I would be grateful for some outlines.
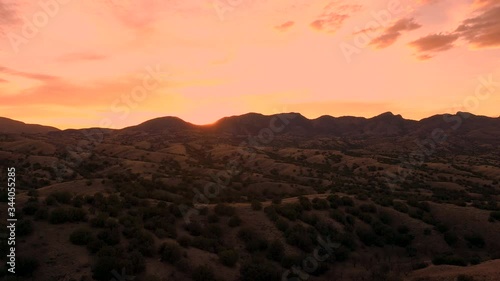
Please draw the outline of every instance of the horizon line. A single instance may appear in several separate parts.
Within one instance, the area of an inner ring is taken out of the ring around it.
[[[47,125],[39,123],[28,123],[19,119],[15,119],[10,117],[0,116],[0,118],[4,118],[23,123],[27,125],[38,125],[48,127],[52,127],[57,129],[61,131],[70,130],[79,130],[100,128],[101,129],[116,130],[120,130],[131,127],[137,126],[146,122],[157,119],[170,117],[174,118],[178,118],[184,122],[197,126],[208,126],[213,125],[225,118],[242,116],[250,114],[257,114],[265,116],[270,116],[282,114],[298,114],[309,120],[314,120],[326,116],[336,118],[344,118],[349,117],[370,119],[379,116],[390,113],[394,116],[401,116],[402,119],[410,121],[420,121],[434,116],[443,115],[456,115],[460,113],[465,113],[470,114],[475,116],[493,118],[500,118],[500,116],[491,116],[485,115],[475,114],[471,112],[457,111],[456,113],[439,113],[427,116],[417,120],[417,119],[406,118],[401,114],[395,114],[391,111],[387,111],[370,117],[366,116],[345,115],[339,116],[335,116],[327,114],[322,114],[315,118],[310,118],[306,116],[299,112],[292,112],[286,112],[270,114],[266,114],[255,112],[247,112],[242,114],[225,116],[220,118],[215,121],[210,123],[198,124],[187,121],[177,116],[168,115],[160,116],[145,120],[139,123],[132,125],[126,126],[119,128],[101,127],[97,126],[83,127],[76,127],[60,128],[53,125]]]

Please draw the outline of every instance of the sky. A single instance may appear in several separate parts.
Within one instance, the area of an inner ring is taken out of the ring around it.
[[[162,116],[176,116],[195,124],[210,124],[223,117],[254,112],[269,114],[285,112],[299,112],[311,119],[322,115],[371,117],[387,111],[417,120],[436,114],[465,111],[488,116],[500,117],[500,1],[494,0],[266,0],[21,0],[0,0],[0,116],[25,122],[56,126],[61,129],[95,127],[123,128]]]

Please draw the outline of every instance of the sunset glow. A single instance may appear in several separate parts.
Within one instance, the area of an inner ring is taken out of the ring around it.
[[[496,0],[442,0],[396,1],[388,0],[360,1],[260,0],[217,1],[167,0],[118,1],[50,0],[30,1],[2,0],[0,6],[0,116],[27,122],[66,128],[101,127],[122,128],[161,116],[175,116],[196,124],[209,124],[225,116],[256,112],[267,114],[282,112],[299,112],[310,119],[324,115],[341,116],[348,115],[370,117],[389,111],[409,119],[420,119],[435,114],[465,111],[488,116],[500,116],[500,6]]]

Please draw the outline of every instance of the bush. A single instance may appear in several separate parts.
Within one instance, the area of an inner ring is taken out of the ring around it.
[[[211,215],[208,215],[207,219],[209,223],[215,223],[219,222],[219,218],[218,215],[214,214],[209,214]]]
[[[255,201],[252,201],[251,205],[253,210],[257,211],[262,210],[262,203],[258,201],[254,200]]]
[[[195,281],[216,281],[216,279],[214,271],[212,268],[206,265],[202,266],[199,266],[194,269],[191,278]]]
[[[467,266],[467,262],[462,258],[457,256],[445,254],[444,255],[440,255],[434,258],[433,257],[432,263],[435,265],[450,265],[463,266]]]
[[[39,207],[39,203],[35,202],[28,202],[30,203],[26,203],[22,210],[24,214],[29,215],[34,215],[38,210],[40,206]]]
[[[490,214],[490,221],[500,221],[500,211],[492,211]]]
[[[240,268],[241,280],[244,281],[279,281],[281,276],[279,272],[273,264],[268,262],[257,260],[255,260],[250,262],[246,263]]]
[[[70,203],[73,196],[70,192],[64,191],[57,191],[50,193],[48,197],[53,197],[55,200],[56,201],[61,204],[68,204]]]
[[[162,261],[167,262],[171,264],[173,264],[182,257],[182,249],[177,242],[165,242],[160,246],[160,250],[159,250],[161,258]]]
[[[278,229],[283,232],[284,232],[289,228],[289,224],[285,219],[279,218],[276,222],[275,224]]]
[[[456,244],[458,240],[458,236],[454,233],[450,231],[448,231],[443,234],[444,239],[448,245],[452,246]]]
[[[236,227],[241,225],[242,220],[236,215],[233,216],[229,219],[228,224],[231,227]]]
[[[49,222],[53,224],[60,224],[68,222],[73,222],[86,221],[86,211],[82,209],[71,207],[62,207],[54,209],[50,213],[49,218]]]
[[[326,199],[314,198],[312,201],[313,208],[317,210],[324,210],[329,208],[330,206],[327,200]]]
[[[108,230],[104,230],[100,231],[97,235],[97,238],[102,241],[108,245],[117,245],[120,241],[120,232],[116,229],[112,230],[106,229]]]
[[[121,269],[125,267],[125,263],[120,259],[116,257],[104,256],[98,258],[94,264],[92,268],[92,274],[93,279],[101,281],[107,281],[111,280],[115,277],[112,271],[115,270],[121,274]]]
[[[484,248],[485,244],[485,242],[482,236],[478,234],[469,234],[464,236],[465,239],[468,243],[469,247]]]
[[[471,276],[462,274],[458,276],[457,277],[456,281],[474,281],[474,278]]]
[[[363,204],[359,206],[359,208],[361,212],[370,213],[376,213],[377,211],[377,209],[375,205],[371,204]]]
[[[280,240],[275,240],[271,242],[268,249],[267,256],[269,259],[280,262],[284,256],[285,250],[285,248],[283,244]]]
[[[297,199],[299,199],[299,202],[304,210],[311,210],[312,208],[312,204],[308,198],[303,196],[301,196]]]
[[[227,216],[229,217],[234,215],[235,213],[235,208],[231,206],[225,204],[221,204],[221,203],[215,206],[214,210],[217,215],[223,216]]]
[[[34,272],[36,271],[39,266],[39,264],[37,260],[33,258],[29,257],[19,257],[17,258],[17,262],[16,275],[17,275],[25,277],[32,277]]]
[[[188,236],[184,235],[180,237],[179,236],[178,240],[177,240],[180,245],[185,248],[189,248],[192,242],[191,238]]]
[[[79,245],[86,245],[90,242],[92,238],[92,234],[89,230],[82,228],[81,228],[74,231],[70,234],[70,241],[72,244]]]
[[[234,267],[237,262],[239,258],[238,252],[234,250],[230,249],[231,250],[224,250],[218,253],[218,256],[222,264],[229,267]]]
[[[34,230],[33,224],[31,220],[23,219],[19,221],[16,227],[16,234],[20,237],[28,235],[32,233],[33,233],[33,228]]]

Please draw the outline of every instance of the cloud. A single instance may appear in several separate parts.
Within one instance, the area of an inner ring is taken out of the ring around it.
[[[432,57],[431,54],[433,53],[445,51],[450,49],[454,47],[453,43],[460,37],[455,34],[445,34],[439,33],[441,34],[433,34],[425,36],[419,39],[409,43],[409,45],[416,49],[417,53],[420,53],[416,56],[422,60],[428,59]]]
[[[440,1],[441,0],[418,0],[417,2],[420,4],[425,5],[430,4],[434,4]]]
[[[13,4],[9,3],[5,3],[7,2],[3,0],[0,0],[0,25],[9,24],[14,23],[18,21],[18,16]]]
[[[420,28],[422,26],[415,22],[413,18],[404,18],[399,20],[391,26],[384,30],[383,34],[373,39],[369,44],[375,47],[375,48],[380,49],[385,48],[395,43],[398,38],[402,35],[401,31],[409,31]]]
[[[58,61],[63,62],[72,62],[89,61],[102,60],[108,57],[106,56],[101,54],[86,52],[83,52],[79,53],[70,53],[62,56],[57,59]]]
[[[284,32],[288,30],[290,28],[295,24],[293,21],[288,21],[280,25],[274,27],[279,31]]]
[[[498,6],[485,10],[482,13],[475,17],[464,20],[455,32],[476,48],[500,47],[500,4]],[[481,1],[485,3],[489,1]]]
[[[5,83],[9,81],[2,78],[0,78],[0,83]]]
[[[324,8],[322,14],[316,19],[310,23],[311,27],[319,31],[325,31],[331,33],[335,32],[342,27],[344,21],[351,17],[352,14],[360,10],[362,6],[358,5],[347,4],[341,5],[337,5],[337,2],[332,2]]]
[[[474,0],[473,4],[472,4],[474,8],[481,9],[492,7],[499,4],[498,0]]]
[[[476,0],[472,3],[472,7],[476,9],[473,16],[462,21],[460,25],[451,33],[432,34],[409,43],[409,45],[415,48],[417,52],[417,57],[421,60],[426,60],[432,58],[432,53],[434,53],[448,50],[454,47],[453,43],[459,39],[462,39],[470,44],[474,48],[478,49],[485,48],[496,48],[500,47],[500,2],[496,0]]]
[[[35,73],[34,73],[19,71],[9,68],[0,66],[0,72],[6,73],[7,74],[26,78],[43,81],[51,81],[56,80],[59,78],[58,77],[50,75]]]

